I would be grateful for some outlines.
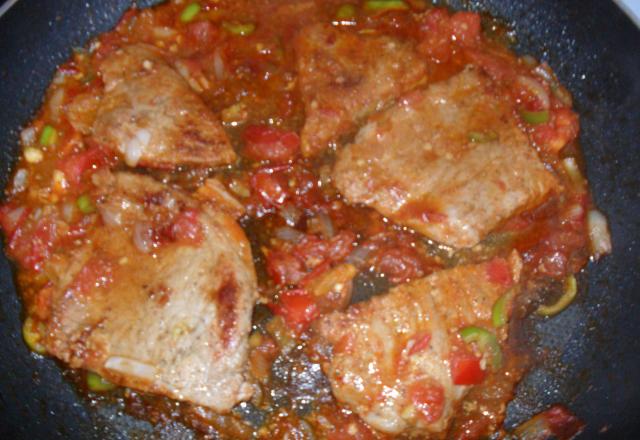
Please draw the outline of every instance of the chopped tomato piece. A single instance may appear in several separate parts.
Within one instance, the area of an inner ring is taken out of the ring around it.
[[[316,266],[299,282],[299,286],[306,288],[312,281],[330,269],[330,262],[326,260]]]
[[[219,34],[219,31],[213,23],[207,20],[206,20],[189,23],[187,27],[187,36],[191,41],[193,46],[203,48],[210,48],[215,42]]]
[[[108,286],[113,280],[112,266],[109,261],[99,258],[92,258],[84,265],[73,281],[69,288],[75,292],[81,294],[87,294],[93,289]]]
[[[303,289],[297,289],[284,292],[280,295],[278,303],[272,306],[272,311],[276,314],[282,316],[289,327],[297,333],[301,333],[307,329],[311,323],[319,314],[319,312],[313,296]]]
[[[450,21],[452,30],[452,34],[456,42],[457,42],[463,45],[472,45],[476,43],[480,36],[481,28],[481,22],[480,17],[477,13],[469,12],[457,12],[452,15]]]
[[[47,216],[42,218],[34,224],[25,224],[16,229],[10,240],[8,248],[14,258],[23,266],[30,269],[38,271],[42,270],[42,264],[50,255],[51,251],[57,240],[57,229],[55,219]]]
[[[328,256],[332,261],[336,262],[345,258],[352,252],[354,244],[356,240],[356,235],[351,231],[343,230],[330,239],[328,245]]]
[[[426,12],[419,30],[423,36],[421,43],[418,46],[418,50],[431,58],[435,61],[441,63],[447,62],[452,57],[451,36],[451,31],[449,15],[445,8],[434,8]]]
[[[495,258],[488,263],[486,268],[487,272],[488,279],[493,283],[508,287],[513,283],[510,266],[507,261],[502,258]]]
[[[555,405],[543,413],[547,420],[552,433],[559,439],[568,439],[572,438],[580,432],[584,427],[584,423],[577,417],[568,410],[568,409],[561,405]]]
[[[436,383],[425,382],[413,383],[409,388],[409,397],[420,417],[427,423],[433,423],[441,418],[444,410],[444,390],[442,386]]]
[[[244,133],[245,146],[244,153],[247,157],[257,161],[268,161],[274,163],[285,163],[295,158],[300,148],[300,137],[294,132],[290,132],[267,126],[261,125],[248,126]]]
[[[0,207],[0,226],[9,240],[18,228],[23,224],[29,214],[30,210],[25,207],[16,207],[10,204],[7,204]]]
[[[576,139],[579,131],[579,120],[577,114],[571,110],[566,108],[559,108],[551,111],[551,117],[548,123],[535,126],[532,130],[532,137],[536,144],[543,149],[552,152],[558,152],[569,143]]]
[[[301,207],[310,208],[318,208],[323,201],[321,192],[318,186],[318,179],[314,174],[305,169],[296,168],[292,176],[292,180],[295,184],[294,198],[297,205]]]
[[[454,351],[450,360],[451,366],[451,373],[454,384],[459,385],[473,385],[481,383],[486,376],[486,372],[481,368],[480,361],[474,354],[464,350]]]
[[[322,438],[329,440],[372,440],[380,437],[374,434],[369,426],[359,417],[354,413],[345,409],[336,410],[329,406],[320,407],[321,415],[329,422],[328,426],[322,426],[323,434]]]
[[[308,234],[296,245],[292,252],[295,255],[302,261],[308,269],[312,269],[321,264],[327,257],[327,245],[326,241],[322,240],[317,236]]]
[[[275,283],[279,285],[296,284],[303,279],[306,273],[303,261],[289,253],[278,250],[273,250],[268,253],[266,266],[268,275],[273,279]]]
[[[199,221],[197,211],[190,209],[184,211],[177,215],[170,229],[172,239],[180,243],[194,245],[200,244],[203,239],[203,235],[202,226]]]
[[[506,54],[493,51],[465,48],[464,53],[469,62],[479,67],[487,73],[494,80],[499,82],[506,81],[514,81],[518,73],[516,69],[516,60]]]
[[[560,440],[568,440],[573,438],[584,429],[585,424],[562,405],[555,405],[547,410],[537,414],[527,421],[515,428],[512,434],[517,438],[523,438],[535,440],[539,440],[551,438],[556,438]]]
[[[431,340],[431,334],[428,332],[421,332],[410,339],[407,343],[407,347],[409,347],[407,354],[410,356],[421,352],[428,348],[430,344]]]
[[[63,171],[67,180],[71,186],[75,186],[79,185],[83,176],[87,172],[92,172],[103,166],[108,165],[112,159],[107,152],[98,146],[94,146],[84,151],[67,157],[62,160],[58,167]]]
[[[353,352],[354,345],[353,335],[349,333],[341,337],[336,344],[333,345],[333,351],[334,355],[337,354],[342,354],[347,353],[349,354]]]
[[[258,194],[263,201],[264,202],[271,206],[282,205],[289,197],[289,193],[287,187],[287,182],[284,176],[276,172],[263,171],[261,170],[253,175],[250,182],[253,191]]]
[[[395,284],[422,277],[425,273],[423,269],[422,260],[420,255],[414,248],[407,246],[401,246],[396,248],[386,249],[382,249],[376,257],[374,265],[377,271],[385,275],[389,281]]]

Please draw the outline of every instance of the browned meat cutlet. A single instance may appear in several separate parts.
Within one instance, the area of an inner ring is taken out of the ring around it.
[[[305,108],[306,118],[302,133],[302,149],[305,156],[312,156],[325,150],[328,146],[356,129],[358,124],[369,114],[386,106],[395,98],[413,88],[426,79],[426,66],[409,42],[403,42],[387,36],[358,34],[352,31],[339,30],[329,25],[314,25],[301,30],[295,42],[299,85]]]
[[[321,319],[317,328],[322,343],[329,344],[331,354],[323,369],[329,378],[334,396],[376,429],[393,434],[408,434],[426,438],[439,438],[443,437],[463,398],[470,389],[469,385],[456,385],[452,377],[452,357],[463,345],[458,336],[458,331],[465,326],[478,325],[489,328],[493,303],[519,280],[521,261],[517,254],[513,254],[508,260],[496,259],[486,263],[458,267],[437,272],[427,277],[397,286],[385,294],[352,306],[346,312],[335,312]],[[496,271],[503,276],[495,277]]]
[[[165,60],[157,49],[143,44],[135,44],[118,49],[101,63],[99,71],[105,84],[105,91],[98,108],[92,132],[94,139],[122,154],[128,166],[142,166],[158,168],[173,168],[180,165],[215,166],[231,163],[236,157],[228,138],[217,118],[185,81]]]
[[[398,223],[409,226],[436,241],[455,247],[467,247],[475,245],[504,220],[520,211],[539,205],[559,184],[553,174],[546,169],[525,135],[518,127],[509,102],[495,92],[494,85],[489,78],[473,69],[469,68],[445,82],[433,84],[426,89],[412,92],[391,108],[375,116],[359,131],[354,142],[339,153],[334,172],[336,185],[349,202],[369,205]]]
[[[125,173],[100,172],[92,177],[98,187],[90,194],[95,198],[100,217],[80,242],[66,251],[55,254],[45,268],[52,281],[38,296],[36,313],[46,325],[45,345],[48,352],[76,368],[93,370],[115,383],[226,411],[237,403],[250,397],[252,389],[245,376],[251,315],[257,293],[256,278],[247,239],[234,218],[216,206],[197,201],[181,191],[159,183],[148,177]]]

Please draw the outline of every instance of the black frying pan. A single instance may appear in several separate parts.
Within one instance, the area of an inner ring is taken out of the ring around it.
[[[640,439],[640,109],[640,31],[613,2],[602,0],[479,0],[449,2],[454,6],[487,11],[508,21],[517,30],[519,51],[548,61],[574,95],[582,124],[581,138],[596,204],[609,216],[615,253],[588,269],[588,286],[568,310],[549,321],[533,319],[528,324],[541,356],[541,365],[524,378],[508,411],[507,426],[518,423],[553,403],[564,402],[588,424],[582,438]],[[0,254],[0,438],[13,439],[71,439],[148,437],[183,438],[188,435],[178,427],[159,429],[117,413],[116,408],[100,407],[96,410],[79,397],[52,360],[39,358],[29,353],[20,336],[21,309],[8,260]],[[41,104],[42,95],[57,65],[69,56],[71,48],[84,45],[88,38],[112,27],[131,2],[127,0],[86,0],[82,1],[20,0],[0,20],[0,185],[4,188],[17,151],[19,129]],[[141,7],[153,1],[139,2]]]

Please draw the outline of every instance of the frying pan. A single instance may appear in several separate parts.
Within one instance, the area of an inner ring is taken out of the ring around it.
[[[541,363],[529,373],[517,388],[517,395],[508,408],[506,427],[512,426],[554,403],[563,402],[588,423],[581,439],[640,439],[640,110],[640,31],[613,2],[598,0],[479,0],[450,2],[451,6],[486,11],[505,20],[517,31],[517,51],[547,60],[574,95],[576,106],[581,115],[581,142],[585,153],[588,175],[597,205],[609,216],[615,253],[586,269],[579,298],[565,312],[551,319],[530,318],[525,325]],[[30,354],[20,337],[21,308],[12,275],[12,267],[4,255],[0,255],[0,439],[45,438],[49,439],[190,438],[190,434],[181,426],[155,427],[119,413],[117,408],[92,404],[79,396],[54,361]],[[0,186],[5,186],[18,149],[18,131],[36,111],[56,66],[68,57],[72,48],[84,45],[89,38],[112,27],[131,2],[127,0],[99,1],[21,0],[0,19]],[[154,1],[138,2],[142,8]]]

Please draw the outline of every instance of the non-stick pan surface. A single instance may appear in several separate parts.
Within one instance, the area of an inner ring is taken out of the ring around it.
[[[585,277],[590,281],[575,304],[557,318],[530,321],[542,363],[519,385],[517,397],[509,407],[507,425],[512,425],[556,402],[564,402],[588,424],[582,438],[640,439],[640,109],[640,32],[613,2],[602,0],[488,0],[467,2],[451,1],[453,6],[484,10],[505,19],[517,31],[519,51],[548,61],[574,95],[582,125],[581,138],[596,204],[609,216],[615,253],[597,264],[590,265]],[[53,360],[39,358],[29,353],[20,336],[21,307],[15,289],[11,267],[4,255],[0,255],[0,439],[69,439],[150,437],[189,438],[188,433],[178,427],[155,428],[117,413],[117,408],[95,408],[76,394]],[[130,3],[126,0],[99,1],[21,0],[0,19],[0,184],[4,188],[17,151],[19,130],[38,108],[56,65],[67,59],[72,48],[82,46],[90,37],[111,28]]]

